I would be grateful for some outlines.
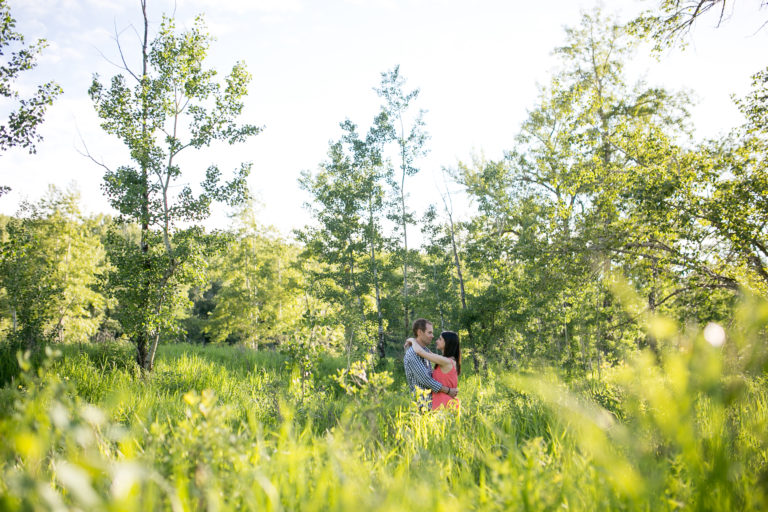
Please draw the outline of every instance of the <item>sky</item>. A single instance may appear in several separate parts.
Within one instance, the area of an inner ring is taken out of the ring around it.
[[[208,165],[216,162],[225,173],[245,161],[254,162],[249,184],[259,203],[258,219],[286,234],[312,221],[304,205],[310,198],[299,188],[298,177],[303,170],[315,170],[325,158],[330,141],[340,136],[339,123],[348,117],[365,130],[382,103],[374,91],[382,73],[398,65],[409,89],[420,88],[417,107],[424,109],[429,153],[417,162],[420,172],[406,183],[409,204],[418,211],[431,202],[439,206],[438,188],[444,185],[441,170],[478,155],[497,160],[510,148],[529,110],[535,107],[539,86],[547,84],[559,63],[552,50],[565,42],[565,26],[577,26],[582,12],[599,5],[593,0],[544,0],[537,2],[512,2],[508,0],[170,0],[148,0],[151,29],[157,29],[163,13],[175,15],[178,28],[190,27],[197,14],[203,14],[209,30],[216,39],[209,52],[208,64],[223,76],[236,61],[245,61],[253,78],[241,121],[265,127],[263,133],[238,146],[217,145],[181,158],[184,176],[180,183],[198,183]],[[26,73],[16,85],[22,93],[54,78],[65,90],[48,112],[39,132],[43,137],[34,156],[15,148],[0,155],[0,182],[13,190],[0,198],[0,213],[14,215],[22,201],[37,202],[51,185],[79,190],[85,214],[112,212],[100,188],[104,169],[81,154],[86,150],[95,158],[113,168],[129,163],[125,149],[117,139],[104,133],[87,93],[95,72],[105,80],[119,72],[116,33],[132,67],[138,67],[136,31],[141,29],[140,0],[9,0],[11,11],[28,42],[44,37],[49,43],[34,71]],[[760,29],[768,14],[753,2],[738,3],[719,28],[716,16],[703,17],[695,26],[686,49],[666,52],[657,61],[642,47],[627,67],[630,81],[643,78],[647,84],[690,93],[696,103],[692,112],[697,138],[718,137],[744,121],[731,100],[749,91],[750,76],[767,65],[768,28]],[[625,22],[643,9],[657,5],[657,0],[614,0],[602,4],[603,11]],[[232,223],[224,206],[216,208],[207,226],[225,228]],[[472,211],[457,185],[452,185],[459,219]],[[7,106],[0,104],[0,116],[7,117]]]

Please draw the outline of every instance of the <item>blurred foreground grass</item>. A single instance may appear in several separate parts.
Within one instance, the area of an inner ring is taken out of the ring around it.
[[[768,391],[765,378],[768,305],[757,300],[745,303],[727,334],[720,326],[685,330],[656,319],[648,319],[663,349],[660,353],[641,352],[622,366],[602,369],[601,378],[588,377],[563,383],[553,370],[504,371],[492,366],[480,376],[467,369],[460,380],[462,411],[419,414],[407,393],[397,360],[379,371],[382,385],[359,385],[348,394],[337,383],[341,361],[328,357],[317,362],[314,373],[301,382],[282,354],[233,348],[178,345],[161,347],[155,373],[143,378],[132,363],[132,347],[117,345],[97,347],[63,346],[40,359],[38,368],[20,356],[21,371],[0,392],[0,510],[447,510],[764,510],[768,508]],[[17,355],[6,349],[1,355],[6,359]],[[368,367],[368,382],[376,380]]]

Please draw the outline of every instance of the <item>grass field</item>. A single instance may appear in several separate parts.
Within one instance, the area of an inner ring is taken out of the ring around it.
[[[0,510],[355,510],[756,510],[768,508],[768,392],[761,362],[743,351],[755,340],[746,331],[732,349],[712,347],[698,334],[679,339],[680,347],[658,357],[643,352],[623,366],[602,369],[601,378],[584,376],[566,383],[545,368],[511,370],[491,366],[481,374],[473,374],[468,363],[460,379],[461,412],[419,413],[406,389],[400,362],[392,359],[377,369],[367,368],[366,382],[347,380],[347,392],[334,379],[346,361],[329,357],[315,362],[313,372],[303,377],[281,354],[223,346],[167,345],[160,348],[156,370],[146,378],[135,369],[131,345],[63,346],[34,364],[21,357],[22,371],[13,373],[15,352],[0,343],[5,385],[0,392]]]

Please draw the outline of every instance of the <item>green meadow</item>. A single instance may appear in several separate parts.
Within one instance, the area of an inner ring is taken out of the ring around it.
[[[0,506],[3,510],[460,510],[762,510],[768,503],[768,394],[764,372],[766,303],[744,306],[745,328],[729,331],[725,345],[715,348],[700,331],[667,332],[669,349],[660,355],[640,351],[628,362],[573,379],[543,367],[489,366],[475,374],[469,364],[460,379],[461,411],[420,413],[406,386],[400,361],[392,357],[374,365],[359,365],[359,378],[345,380],[345,358],[320,357],[312,374],[301,377],[299,366],[282,353],[226,346],[161,345],[154,373],[142,374],[134,362],[131,344],[59,345],[32,360],[2,344],[5,385],[0,396],[1,471]]]

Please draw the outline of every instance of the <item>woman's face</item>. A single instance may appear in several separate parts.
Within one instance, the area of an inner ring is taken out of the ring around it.
[[[443,351],[445,347],[445,341],[442,336],[440,336],[437,341],[436,344],[436,348],[441,351]]]

